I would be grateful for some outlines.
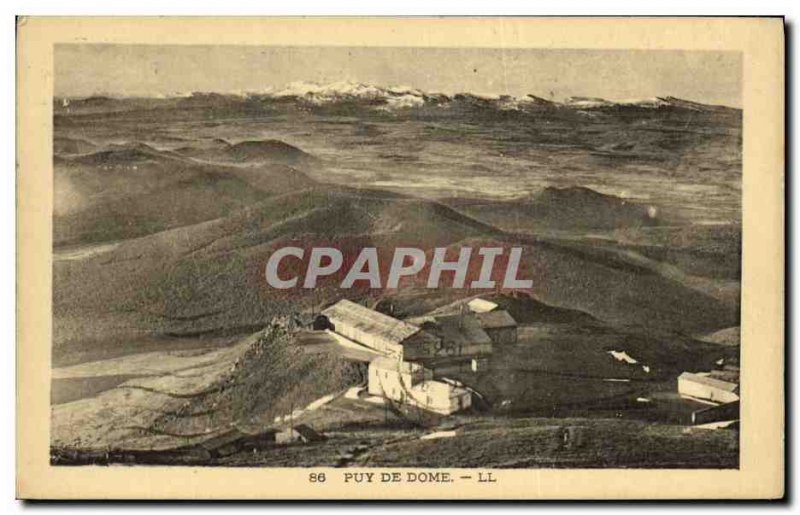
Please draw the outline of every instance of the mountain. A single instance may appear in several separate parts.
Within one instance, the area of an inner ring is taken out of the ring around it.
[[[562,102],[549,100],[530,94],[519,97],[508,95],[486,95],[464,92],[450,95],[438,93],[430,93],[410,87],[385,87],[355,82],[344,81],[325,85],[304,82],[292,84],[277,92],[260,94],[261,99],[294,99],[317,107],[345,103],[355,103],[391,111],[430,107],[448,108],[449,107],[491,109],[503,111],[533,111],[555,108],[570,111],[600,111],[637,109],[706,112],[729,112],[734,113],[739,110],[722,106],[709,105],[668,96],[648,99],[628,101],[613,101],[595,97],[571,97]]]
[[[563,104],[564,106],[582,109],[604,108],[618,105],[617,103],[597,97],[569,97]]]
[[[722,106],[710,105],[669,96],[629,101],[615,101],[594,97],[570,97],[563,101],[546,100],[533,94],[528,94],[517,97],[509,95],[481,94],[473,92],[462,92],[451,94],[428,92],[408,86],[383,86],[353,81],[341,81],[325,84],[302,81],[288,84],[281,89],[258,92],[216,93],[195,92],[190,95],[178,95],[170,97],[145,99],[92,98],[86,99],[67,99],[68,107],[63,105],[64,99],[56,99],[57,114],[66,111],[95,110],[104,106],[112,106],[117,109],[126,102],[140,104],[146,100],[153,106],[188,108],[206,107],[233,108],[249,105],[251,109],[277,104],[293,104],[297,107],[311,110],[344,105],[379,111],[403,111],[431,108],[474,108],[524,112],[555,108],[565,111],[607,111],[637,109],[736,114],[741,110]]]

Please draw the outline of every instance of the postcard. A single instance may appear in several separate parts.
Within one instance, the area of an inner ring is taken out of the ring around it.
[[[784,459],[784,138],[783,19],[774,18],[20,18],[18,22],[18,188],[17,495],[28,499],[515,499],[773,499],[783,497]]]

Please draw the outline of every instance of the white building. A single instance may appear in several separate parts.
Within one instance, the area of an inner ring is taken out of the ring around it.
[[[399,360],[388,357],[380,357],[373,360],[369,366],[368,381],[368,391],[371,395],[380,396],[400,403],[419,407],[425,410],[445,415],[466,409],[471,406],[471,393],[464,388],[443,382],[432,380],[432,373],[418,364]]]
[[[736,383],[722,380],[703,374],[684,372],[678,378],[678,391],[681,396],[708,401],[720,404],[734,402],[739,400],[739,385]]]

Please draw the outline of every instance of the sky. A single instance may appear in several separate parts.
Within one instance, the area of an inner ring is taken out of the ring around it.
[[[345,47],[171,46],[137,45],[61,44],[55,48],[55,96],[82,97],[100,94],[114,96],[159,96],[196,91],[211,92],[260,92],[298,81],[325,83],[347,80],[383,86],[409,86],[429,92],[526,95],[531,94],[560,101],[572,96],[602,97],[611,100],[633,100],[667,95],[707,103],[741,107],[741,54],[737,52],[663,50],[599,50]]]

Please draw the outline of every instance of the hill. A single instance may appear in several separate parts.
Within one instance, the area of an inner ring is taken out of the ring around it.
[[[548,305],[521,291],[515,291],[507,293],[496,293],[482,294],[475,296],[496,303],[499,308],[509,312],[516,322],[521,324],[540,323],[551,324],[591,324],[597,322],[595,318],[588,314],[580,311]],[[462,308],[462,304],[466,299],[460,299],[455,302],[441,306],[433,311],[430,315],[458,314]]]
[[[318,165],[318,159],[296,147],[276,139],[256,140],[247,140],[236,143],[231,143],[221,137],[210,140],[196,141],[189,145],[177,148],[174,152],[180,155],[216,163],[226,163],[246,165],[271,164],[279,164],[302,170]]]
[[[145,335],[178,338],[231,335],[258,329],[274,315],[310,308],[312,301],[318,306],[343,295],[336,282],[322,283],[311,297],[300,292],[269,290],[263,278],[264,265],[273,249],[287,244],[331,245],[355,251],[368,245],[393,251],[396,246],[494,246],[520,245],[524,248],[521,276],[535,280],[531,293],[546,304],[579,311],[609,323],[694,333],[706,332],[738,323],[738,309],[662,274],[660,270],[613,252],[598,252],[552,241],[514,237],[435,202],[363,190],[318,187],[268,198],[228,216],[143,237],[81,259],[57,260],[54,266],[55,357],[63,357],[81,349],[91,352]],[[422,278],[388,294],[396,304],[423,313],[464,296],[475,295],[467,290],[427,290]],[[347,296],[386,296],[386,291],[350,290]],[[95,321],[89,326],[76,322],[88,315]],[[419,302],[419,294],[429,297],[427,302]],[[541,317],[548,310],[537,309]],[[536,313],[537,305],[527,306]]]
[[[97,147],[95,144],[85,139],[79,138],[74,138],[62,136],[55,136],[53,142],[53,151],[54,155],[59,155],[82,154],[94,151]]]
[[[735,347],[740,345],[740,327],[736,326],[737,327],[731,327],[719,330],[701,337],[701,340],[726,346]]]
[[[569,324],[584,324],[596,322],[595,318],[588,314],[577,310],[551,306],[521,292],[514,292],[510,294],[485,295],[481,297],[497,304],[503,309],[509,312],[518,323],[546,323]]]
[[[586,187],[546,187],[535,195],[524,199],[504,201],[491,201],[483,199],[455,198],[447,199],[445,203],[478,219],[510,231],[534,232],[544,230],[570,230],[574,231],[627,229],[654,226],[664,223],[658,212],[649,206],[611,195],[603,194]]]
[[[273,248],[298,240],[306,244],[338,242],[353,249],[371,245],[392,248],[397,241],[436,244],[466,237],[472,234],[490,234],[491,229],[440,205],[373,192],[342,189],[314,188],[284,195],[277,195],[228,216],[123,242],[76,259],[56,259],[54,266],[55,359],[78,359],[72,354],[99,353],[122,342],[140,341],[146,336],[176,337],[219,336],[257,330],[276,313],[287,313],[308,306],[309,299],[267,289],[263,276],[264,265]],[[336,294],[335,289],[323,287],[315,293],[320,299]],[[95,323],[87,325],[77,322],[88,315]]]
[[[295,165],[299,163],[307,163],[315,160],[312,156],[293,146],[278,140],[263,140],[259,141],[245,141],[231,145],[225,150],[224,154],[232,160],[240,162],[276,162],[289,165]]]
[[[55,156],[54,246],[76,245],[128,239],[221,217],[258,202],[269,196],[295,191],[312,185],[313,181],[301,172],[282,164],[264,164],[256,168],[244,168],[206,164],[182,157],[171,152],[160,151],[146,145],[139,144],[113,148],[76,156]]]

